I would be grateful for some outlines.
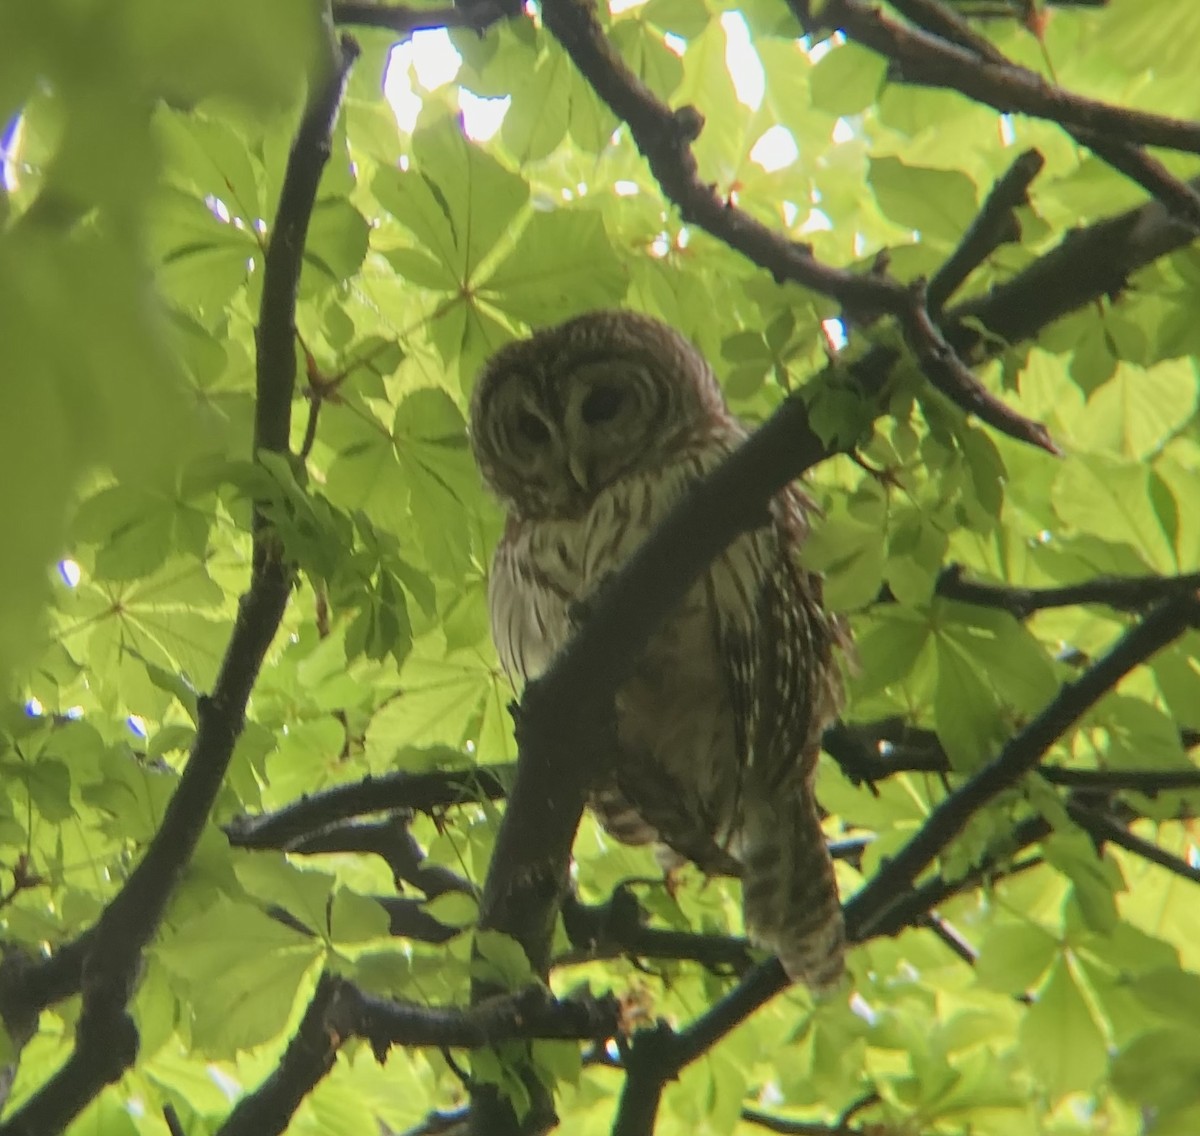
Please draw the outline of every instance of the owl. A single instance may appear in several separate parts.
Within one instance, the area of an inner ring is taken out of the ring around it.
[[[777,954],[790,978],[821,992],[836,985],[843,971],[844,928],[833,869],[824,840],[812,786],[822,731],[838,710],[841,686],[834,656],[842,632],[823,606],[820,578],[798,564],[797,553],[809,530],[812,503],[795,487],[787,487],[771,501],[768,522],[740,536],[714,561],[649,643],[616,697],[616,753],[591,793],[590,806],[609,835],[630,845],[655,844],[711,873],[741,876],[745,924],[753,940]],[[623,564],[683,494],[744,441],[747,429],[729,412],[711,367],[683,336],[652,318],[626,311],[598,311],[542,331],[500,350],[486,365],[473,392],[470,420],[472,449],[485,481],[508,512],[488,583],[492,630],[501,665],[517,688],[544,671],[588,609],[586,600]]]

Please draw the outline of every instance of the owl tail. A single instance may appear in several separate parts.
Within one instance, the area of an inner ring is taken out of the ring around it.
[[[748,932],[755,943],[776,953],[790,979],[804,984],[817,993],[828,993],[838,986],[844,970],[845,928],[832,864],[811,791],[788,787],[776,794],[757,793],[748,785],[741,856],[743,867],[743,913]]]

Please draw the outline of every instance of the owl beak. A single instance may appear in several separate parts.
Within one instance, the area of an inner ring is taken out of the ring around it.
[[[572,478],[584,493],[590,493],[592,477],[592,472],[585,456],[577,451],[568,456],[568,467]]]

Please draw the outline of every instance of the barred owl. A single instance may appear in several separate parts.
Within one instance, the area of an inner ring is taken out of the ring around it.
[[[711,566],[652,640],[617,695],[617,752],[603,781],[592,790],[590,805],[609,835],[628,844],[656,843],[708,872],[742,876],[745,924],[754,941],[778,954],[789,977],[822,991],[836,985],[843,969],[844,929],[833,872],[811,787],[823,729],[836,712],[841,687],[832,654],[840,633],[823,608],[820,579],[797,564],[796,552],[808,533],[810,502],[793,486],[773,498],[769,523],[737,538]],[[681,495],[743,441],[747,431],[728,410],[711,368],[684,337],[657,321],[628,311],[586,314],[501,349],[486,366],[473,393],[471,441],[483,477],[507,510],[507,524],[494,556],[489,591],[492,630],[502,666],[517,686],[542,672],[569,637],[588,596],[627,559]]]

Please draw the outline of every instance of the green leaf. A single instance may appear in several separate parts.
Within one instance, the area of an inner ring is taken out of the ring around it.
[[[371,188],[382,205],[424,245],[460,284],[471,281],[480,262],[510,225],[527,199],[528,187],[520,177],[505,170],[496,160],[464,138],[454,121],[443,119],[433,125],[419,129],[413,136],[414,163],[410,170],[379,170]]]
[[[1074,896],[1089,927],[1100,932],[1111,931],[1118,922],[1115,892],[1123,889],[1123,881],[1119,870],[1113,861],[1097,852],[1091,838],[1081,831],[1074,830],[1069,832],[1056,832],[1043,842],[1043,851],[1048,861],[1070,878],[1074,886]]]
[[[1053,1095],[1090,1090],[1102,1076],[1108,1063],[1104,1039],[1072,970],[1065,958],[1060,957],[1053,966],[1048,980],[1022,1019],[1018,1032],[1021,1052],[1032,1074]]]
[[[312,870],[303,870],[291,864],[280,854],[255,853],[237,862],[234,867],[239,881],[249,894],[258,897],[263,903],[282,908],[305,925],[317,936],[328,937],[334,880],[332,876]]]
[[[305,247],[305,264],[301,279],[301,294],[310,295],[343,283],[359,270],[368,249],[369,225],[365,218],[346,200],[332,199],[318,202],[313,211]]]
[[[959,171],[925,168],[907,165],[897,158],[880,157],[871,159],[869,180],[881,209],[888,218],[906,228],[915,230],[923,236],[940,238],[954,243],[971,223],[977,210],[976,188],[972,180]]]
[[[472,962],[472,976],[480,981],[493,984],[509,991],[516,991],[536,980],[527,956],[519,943],[511,937],[496,931],[485,930],[477,932],[474,938],[474,949],[477,957]]]
[[[877,54],[853,43],[841,43],[825,54],[813,69],[810,80],[813,106],[835,115],[848,116],[860,113],[874,101],[883,85],[886,67],[884,60]]]
[[[1092,393],[1078,425],[1077,437],[1085,439],[1089,449],[1110,452],[1121,457],[1138,460],[1145,458],[1158,449],[1193,416],[1197,400],[1197,380],[1194,365],[1190,360],[1168,360],[1146,370],[1126,362],[1119,363],[1114,376]]]
[[[1142,1003],[1164,1017],[1195,1028],[1200,1019],[1200,975],[1173,968],[1160,968],[1138,976],[1133,982],[1132,987],[1134,993]]]
[[[1112,1065],[1112,1083],[1117,1092],[1132,1102],[1164,1109],[1174,1109],[1200,1101],[1200,1033],[1192,1029],[1155,1029],[1135,1039],[1114,1058]]]
[[[448,927],[463,928],[473,925],[476,921],[479,913],[478,902],[474,897],[460,892],[448,892],[425,902],[422,906],[424,911],[439,922]]]
[[[424,388],[407,396],[397,407],[393,428],[397,455],[407,483],[411,513],[429,563],[442,571],[460,571],[469,564],[470,542],[463,505],[479,496],[479,481],[467,450],[465,423],[458,408],[444,391]]]
[[[336,944],[356,944],[385,938],[389,935],[390,923],[388,915],[383,906],[374,899],[340,888],[334,892],[329,914],[330,939]]]
[[[1004,736],[1004,722],[991,687],[982,673],[973,664],[971,656],[946,639],[939,637],[936,649],[938,674],[934,708],[937,733],[953,768],[960,771],[971,771],[991,757]]]
[[[1086,533],[1093,533],[1106,539],[1128,545],[1153,569],[1169,573],[1177,570],[1172,546],[1152,505],[1149,488],[1149,474],[1144,465],[1120,462],[1098,456],[1080,455],[1065,463],[1053,486],[1052,497],[1055,510],[1065,524]]]
[[[535,1040],[530,1045],[532,1064],[539,1077],[548,1088],[553,1088],[560,1082],[578,1086],[582,1070],[582,1055],[580,1046],[577,1042],[569,1041]]]
[[[885,550],[885,534],[879,527],[861,524],[851,519],[830,517],[812,532],[802,551],[803,561],[807,566],[824,574],[826,602],[836,611],[852,611],[865,607],[877,599],[882,584]]]
[[[501,126],[501,135],[506,145],[522,163],[543,159],[557,147],[566,133],[570,116],[570,103],[568,92],[572,68],[564,52],[551,51],[541,55],[532,69],[525,72],[516,81],[509,92],[512,102]]]
[[[523,322],[539,324],[562,320],[594,308],[612,306],[618,303],[626,290],[626,276],[597,213],[559,210],[552,213],[534,213],[510,254],[479,289],[478,296]]]

